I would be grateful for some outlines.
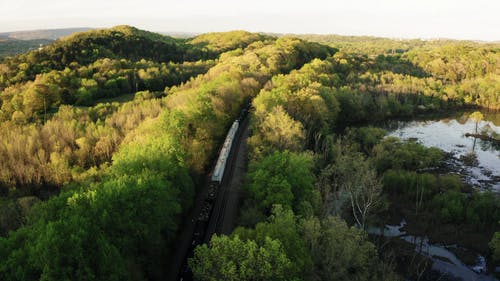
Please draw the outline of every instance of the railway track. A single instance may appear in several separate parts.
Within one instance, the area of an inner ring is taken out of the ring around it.
[[[181,281],[193,280],[192,274],[189,269],[186,261],[193,256],[195,247],[203,243],[208,243],[213,235],[222,233],[225,225],[225,219],[227,211],[236,211],[227,209],[228,202],[231,197],[230,183],[236,168],[235,165],[243,134],[248,125],[248,121],[247,114],[250,107],[246,107],[241,113],[239,117],[233,124],[230,129],[220,152],[208,185],[205,187],[209,190],[205,194],[202,205],[195,209],[195,215],[192,222],[196,223],[192,232],[189,248],[185,253],[181,269],[177,271],[179,276],[174,280],[183,280]]]
[[[214,210],[215,215],[214,216],[214,222],[210,222],[215,225],[214,233],[207,233],[205,240],[208,242],[213,234],[223,234],[223,225],[225,221],[226,209],[228,203],[228,199],[230,195],[230,182],[232,178],[235,171],[235,164],[241,141],[242,134],[248,124],[248,119],[243,119],[245,120],[241,120],[240,129],[235,137],[238,141],[234,143],[231,151],[229,156],[229,160],[227,164],[228,169],[226,169],[226,173],[223,180],[221,184],[221,189],[218,191],[222,193],[221,200],[221,205],[219,210]]]

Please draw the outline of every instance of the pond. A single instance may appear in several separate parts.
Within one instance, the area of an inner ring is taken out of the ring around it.
[[[450,116],[429,118],[408,121],[400,120],[391,120],[382,125],[385,129],[389,131],[389,135],[396,136],[402,139],[416,139],[425,146],[430,146],[439,148],[446,152],[451,153],[452,157],[447,160],[447,164],[450,168],[452,172],[459,174],[466,182],[474,187],[481,189],[487,189],[500,193],[500,144],[494,142],[466,136],[465,133],[475,133],[477,123],[469,118],[470,112],[461,112]],[[498,138],[500,134],[500,112],[492,113],[482,112],[485,118],[478,123],[478,132],[484,134]]]
[[[486,274],[487,267],[486,258],[480,255],[477,255],[476,265],[470,266],[465,265],[450,249],[459,247],[455,245],[447,245],[449,246],[430,244],[428,238],[412,236],[401,230],[405,226],[406,222],[404,220],[398,225],[387,225],[383,228],[369,228],[367,232],[374,235],[381,235],[385,237],[398,237],[415,246],[415,251],[427,257],[433,261],[432,269],[436,270],[443,273],[443,275],[450,275],[465,281],[497,281],[499,280],[490,275]]]
[[[446,169],[461,176],[466,183],[479,190],[491,190],[500,194],[500,142],[465,136],[466,134],[476,133],[476,122],[469,117],[472,112],[460,112],[451,114],[431,117],[427,116],[411,120],[390,120],[380,126],[387,130],[390,136],[394,136],[404,139],[415,139],[420,143],[429,147],[436,147],[448,153],[445,163]],[[433,269],[467,280],[498,280],[493,277],[485,274],[487,262],[485,257],[477,255],[477,264],[472,266],[465,265],[454,253],[453,248],[457,245],[441,245],[431,244],[427,238],[410,235],[401,230],[407,222],[403,221],[400,225],[386,225],[384,229],[369,229],[368,233],[390,237],[397,237],[416,246],[415,250],[433,260]],[[500,112],[492,113],[482,112],[484,119],[477,123],[477,133],[498,139],[500,135]]]

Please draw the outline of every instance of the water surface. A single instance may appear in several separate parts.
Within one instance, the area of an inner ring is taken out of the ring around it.
[[[499,280],[490,275],[486,274],[487,266],[486,258],[480,255],[477,256],[476,264],[472,266],[465,265],[453,252],[448,249],[458,247],[455,245],[448,245],[450,246],[431,244],[426,237],[420,237],[409,235],[404,231],[400,230],[407,224],[404,220],[398,225],[387,225],[383,228],[370,228],[366,231],[371,234],[384,236],[385,237],[398,237],[403,240],[412,244],[415,246],[415,251],[429,258],[433,261],[432,269],[439,271],[444,274],[448,274],[466,281],[497,281]]]
[[[489,189],[500,193],[500,150],[499,146],[490,141],[485,141],[471,137],[466,137],[465,134],[475,132],[476,123],[468,117],[470,112],[457,114],[449,117],[407,121],[393,120],[388,122],[383,126],[389,131],[389,135],[396,136],[403,139],[415,138],[421,143],[426,146],[439,148],[446,152],[452,153],[453,157],[448,161],[453,171],[461,175],[466,182],[477,188],[484,189]],[[478,123],[478,131],[487,133],[500,135],[500,125],[498,121],[500,118],[500,113],[487,114],[483,113],[486,118]],[[478,161],[469,161],[474,158]]]

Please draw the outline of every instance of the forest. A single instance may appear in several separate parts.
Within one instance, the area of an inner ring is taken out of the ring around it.
[[[193,207],[229,127],[247,104],[251,102],[248,159],[237,228],[229,235],[214,235],[209,243],[197,247],[188,262],[195,280],[437,280],[431,260],[400,240],[386,241],[369,230],[404,217],[408,221],[407,232],[475,250],[488,260],[487,271],[491,275],[500,264],[500,194],[492,190],[479,190],[442,166],[451,156],[438,148],[424,146],[416,140],[397,138],[378,126],[378,122],[468,110],[494,112],[500,110],[500,44],[445,40],[431,41],[319,35],[295,35],[279,36],[238,31],[203,34],[189,39],[179,39],[126,26],[75,33],[36,50],[0,59],[0,280],[164,280],[184,220]],[[443,275],[440,280],[458,280]]]

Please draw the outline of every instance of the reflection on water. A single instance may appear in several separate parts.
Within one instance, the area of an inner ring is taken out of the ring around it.
[[[398,225],[387,225],[383,228],[370,228],[366,231],[371,234],[384,236],[385,237],[398,237],[401,239],[414,245],[417,252],[429,258],[433,261],[432,269],[460,278],[465,281],[498,281],[498,279],[486,274],[487,262],[484,256],[478,255],[477,264],[470,267],[466,265],[451,251],[448,249],[457,247],[456,245],[446,246],[431,244],[427,238],[423,237],[412,236],[401,230],[406,224],[404,220]]]
[[[454,159],[450,160],[450,164],[454,167],[455,171],[463,176],[466,181],[476,187],[490,189],[500,192],[500,148],[497,143],[492,142],[465,136],[466,133],[474,133],[476,123],[468,118],[469,113],[465,113],[457,116],[430,120],[396,121],[389,121],[385,126],[390,135],[404,139],[415,138],[422,144],[439,148],[454,155]],[[495,125],[495,120],[499,120],[500,114],[484,114],[488,117],[478,124],[479,132],[484,132],[491,136],[496,136],[500,135],[500,124]]]

